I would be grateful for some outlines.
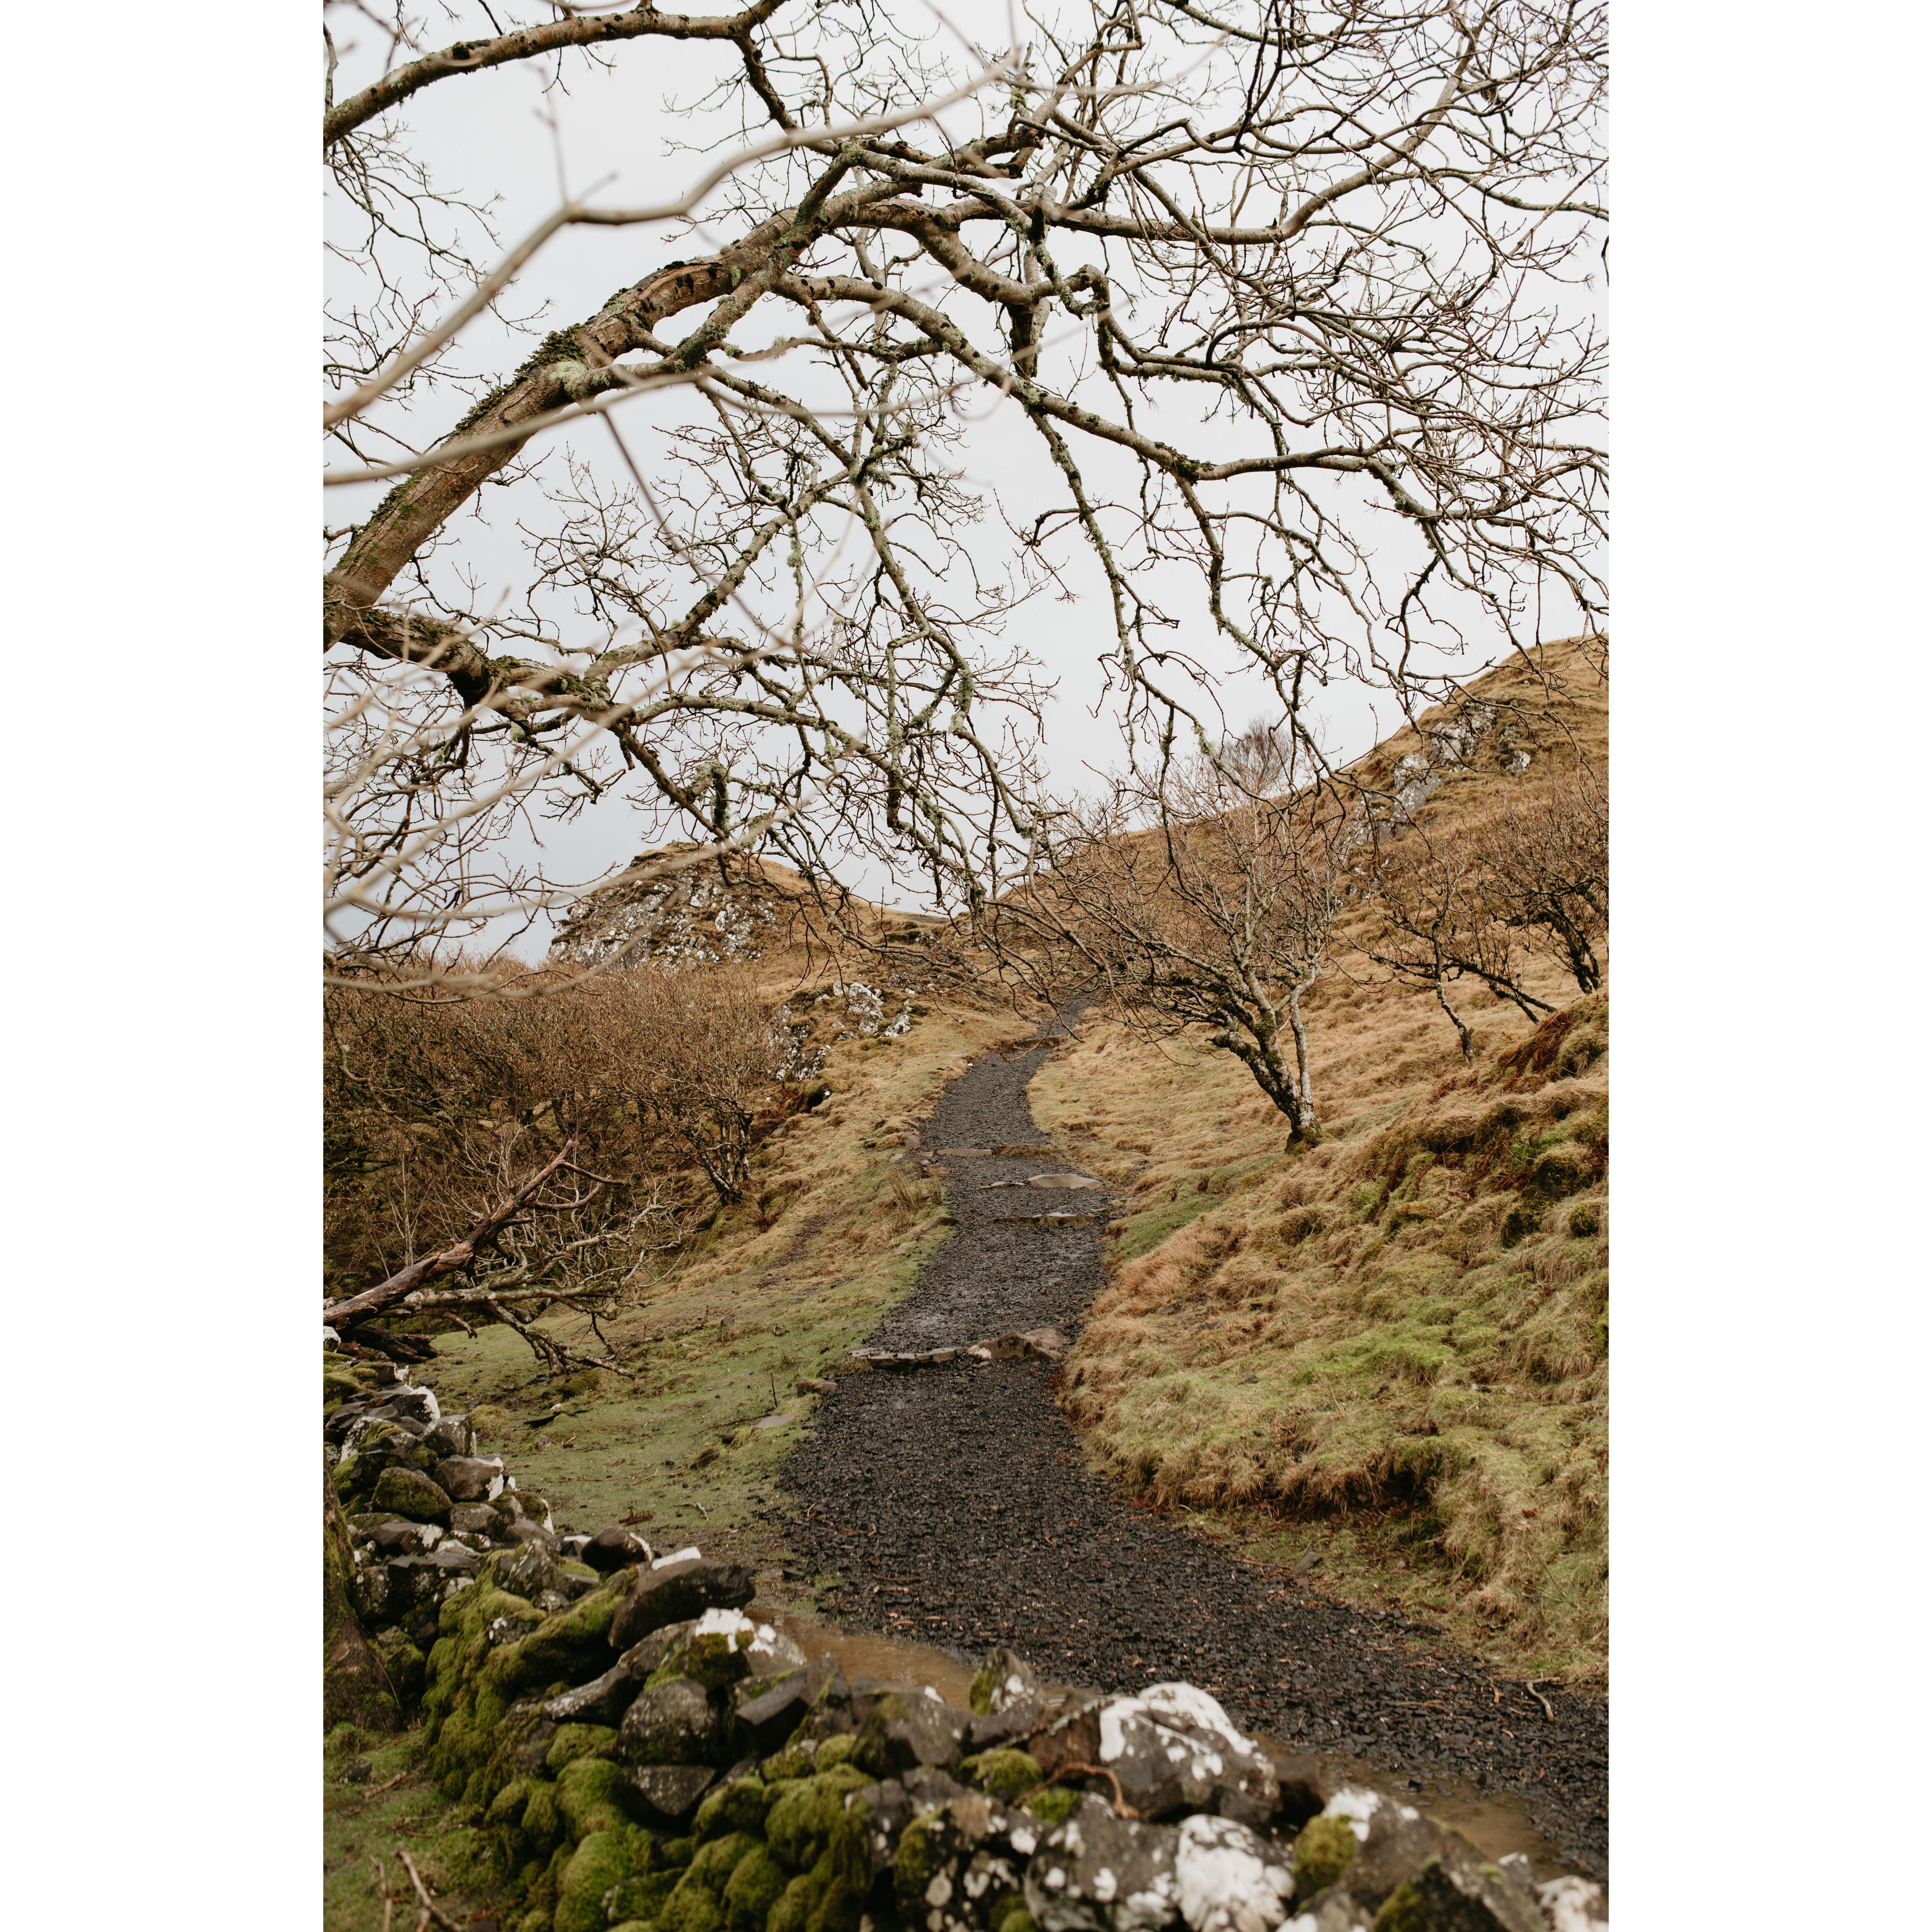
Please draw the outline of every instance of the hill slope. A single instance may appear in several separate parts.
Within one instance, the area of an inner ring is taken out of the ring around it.
[[[1536,1028],[1486,994],[1468,1003],[1481,1050],[1469,1066],[1429,992],[1391,984],[1347,954],[1308,1004],[1322,1142],[1284,1153],[1282,1121],[1234,1061],[1194,1037],[1153,1042],[1102,1018],[1036,1079],[1036,1112],[1091,1168],[1132,1186],[1130,1208],[1113,1227],[1113,1280],[1096,1301],[1067,1371],[1066,1400],[1095,1462],[1160,1504],[1187,1509],[1262,1560],[1324,1562],[1328,1588],[1437,1615],[1462,1640],[1514,1663],[1582,1682],[1603,1675],[1606,1643],[1608,993],[1585,996],[1552,964],[1529,981],[1558,1010]],[[1414,807],[1423,822],[1475,824],[1540,768],[1606,762],[1606,691],[1594,664],[1576,647],[1553,646],[1543,665],[1552,687],[1513,666],[1472,685],[1472,709],[1432,714],[1377,748],[1360,769],[1395,785],[1424,768],[1438,782]],[[1471,715],[1485,723],[1480,746],[1456,734]]]

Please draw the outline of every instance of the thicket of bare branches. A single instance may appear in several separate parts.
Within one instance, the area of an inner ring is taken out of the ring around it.
[[[1474,982],[1512,1004],[1533,1024],[1554,1009],[1524,986],[1526,954],[1562,960],[1582,992],[1596,991],[1602,980],[1596,948],[1608,928],[1607,808],[1600,781],[1582,766],[1518,790],[1507,790],[1496,814],[1467,833],[1417,825],[1375,842],[1368,916],[1354,942],[1367,958],[1406,982],[1432,990],[1455,1030],[1466,1061],[1475,1057],[1474,1032],[1450,995],[1457,982]]]
[[[1211,1044],[1235,1055],[1290,1125],[1292,1142],[1312,1137],[1319,1125],[1302,1001],[1325,970],[1346,892],[1345,811],[1320,791],[1298,788],[1294,749],[1260,728],[1225,747],[1222,756],[1171,766],[1162,784],[1120,778],[1105,802],[1080,808],[1061,823],[1063,862],[1011,904],[1007,916],[1017,934],[1055,949],[1091,982],[1106,986],[1126,1015],[1160,1032],[1204,1022]]]
[[[1602,982],[1597,947],[1607,932],[1609,914],[1608,800],[1596,775],[1580,766],[1510,800],[1504,812],[1474,835],[1474,849],[1485,874],[1487,902],[1499,921],[1561,958],[1582,992],[1594,992]]]
[[[479,997],[429,1001],[360,983],[332,987],[325,995],[325,1287],[328,1296],[347,1298],[434,1258],[469,1250],[434,1274],[461,1274],[464,1283],[410,1281],[411,1312],[530,1310],[547,1300],[598,1300],[633,1283],[692,1232],[710,1192],[692,1172],[694,1156],[719,1200],[736,1198],[756,1118],[778,1108],[784,1038],[741,972],[722,966],[672,975],[643,968],[588,976],[477,972],[491,991]]]
[[[453,941],[545,898],[544,883],[490,862],[489,827],[622,794],[659,814],[658,837],[760,846],[822,879],[882,865],[954,904],[982,905],[1042,856],[1033,758],[1041,688],[1001,621],[1030,596],[1084,597],[1130,752],[1220,735],[1212,690],[1228,656],[1264,676],[1292,722],[1336,675],[1362,675],[1414,700],[1441,691],[1430,653],[1597,621],[1604,460],[1593,428],[1602,348],[1580,296],[1598,254],[1604,11],[1589,0],[1288,0],[1042,4],[1022,18],[1023,46],[956,50],[879,4],[760,0],[717,16],[448,6],[464,37],[439,50],[404,14],[352,92],[331,41],[323,151],[344,208],[326,421],[351,478],[394,479],[387,496],[328,536],[324,633],[338,688],[331,830],[333,944]],[[716,58],[692,134],[728,150],[677,199],[650,209],[566,200],[538,231],[502,251],[401,118],[410,101],[484,69],[542,62],[562,87],[586,62],[646,65],[665,38]],[[476,315],[515,308],[549,238],[569,226],[608,236],[616,294],[498,368],[470,361]],[[528,568],[515,596],[486,596],[464,549],[486,484],[512,484]],[[1016,424],[1033,466],[1010,509],[968,470],[972,422],[995,407]],[[325,17],[366,41],[381,8],[333,4]]]

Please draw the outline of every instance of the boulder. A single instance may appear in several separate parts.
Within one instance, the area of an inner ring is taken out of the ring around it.
[[[1045,1831],[1037,1820],[974,1791],[952,1797],[935,1809],[924,1810],[902,1832],[891,1862],[895,1899],[904,1924],[933,1932],[981,1932],[981,1928],[998,1926],[1010,1912],[1020,1910],[1027,1864]]]
[[[620,1754],[631,1763],[689,1766],[709,1762],[716,1758],[721,1746],[721,1724],[704,1688],[687,1678],[675,1678],[642,1690],[627,1708],[620,1725],[618,1745]]]
[[[1295,1844],[1294,1868],[1298,1890],[1306,1894],[1324,1882],[1338,1884],[1372,1918],[1388,1907],[1391,1928],[1443,1926],[1468,1932],[1544,1932],[1545,1921],[1534,1888],[1522,1870],[1490,1863],[1466,1840],[1408,1805],[1363,1787],[1345,1786],[1332,1798],[1322,1815],[1306,1826]],[[1339,1828],[1346,1825],[1355,1846],[1352,1857]]]
[[[860,1722],[858,1760],[882,1777],[898,1776],[922,1767],[937,1769],[956,1763],[961,1757],[970,1720],[928,1688],[908,1691],[900,1687],[886,1687],[881,1694],[854,1685],[854,1715]],[[872,1708],[862,1717],[860,1706],[869,1695]]]
[[[610,1635],[613,1648],[622,1651],[663,1625],[694,1618],[713,1608],[739,1609],[753,1598],[756,1587],[753,1571],[744,1565],[680,1554],[646,1568],[638,1566],[629,1596],[619,1610]]]
[[[705,1766],[668,1763],[628,1766],[624,1772],[622,1788],[625,1803],[640,1822],[660,1829],[674,1829],[692,1816],[704,1794],[716,1780],[716,1772]]]
[[[1270,1762],[1260,1745],[1238,1732],[1216,1700],[1190,1684],[1152,1684],[1138,1696],[1106,1698],[1063,1718],[1035,1736],[1028,1748],[1048,1775],[1067,1766],[1084,1764],[1105,1768],[1118,1779],[1123,1798],[1144,1818],[1174,1817],[1190,1811],[1209,1811],[1255,1826],[1270,1821],[1279,1804],[1280,1789]]]
[[[1179,1834],[1175,1827],[1120,1819],[1110,1804],[1090,1796],[1083,1798],[1074,1813],[1046,1835],[1027,1866],[1024,1887],[1026,1906],[1040,1932],[1156,1932],[1180,1921],[1180,1887],[1174,1864]]]
[[[1550,1932],[1596,1932],[1596,1928],[1607,1926],[1607,1910],[1600,1886],[1574,1875],[1564,1875],[1538,1888],[1537,1896]]]
[[[615,1726],[620,1725],[623,1716],[641,1688],[642,1681],[622,1660],[592,1682],[544,1701],[540,1707],[544,1717],[556,1722]]]
[[[554,1532],[541,1522],[526,1517],[520,1517],[499,1526],[498,1541],[510,1545],[539,1543],[548,1551],[556,1552],[559,1543]]]
[[[452,1502],[475,1503],[494,1499],[504,1488],[505,1468],[500,1458],[448,1456],[436,1464],[434,1472],[435,1480],[446,1490]]]
[[[466,1459],[474,1456],[476,1447],[476,1433],[466,1414],[459,1414],[441,1417],[429,1428],[422,1440],[440,1456]]]
[[[601,1571],[614,1572],[631,1564],[651,1563],[653,1552],[647,1540],[632,1529],[618,1527],[605,1529],[587,1540],[580,1553],[582,1559]]]
[[[1294,1882],[1289,1864],[1276,1848],[1232,1820],[1196,1814],[1180,1823],[1174,1857],[1180,1913],[1191,1932],[1273,1932],[1286,1919]]]
[[[451,1528],[454,1533],[492,1537],[500,1526],[496,1511],[485,1504],[463,1504],[453,1505],[451,1513]]]
[[[437,1483],[419,1472],[399,1466],[392,1466],[381,1472],[370,1495],[374,1508],[421,1522],[432,1522],[447,1526],[452,1498]]]

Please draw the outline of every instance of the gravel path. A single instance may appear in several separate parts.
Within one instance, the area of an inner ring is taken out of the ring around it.
[[[1523,1686],[1449,1654],[1420,1658],[1400,1641],[1417,1631],[1396,1613],[1356,1610],[1287,1583],[1133,1504],[1086,1470],[1046,1370],[1005,1362],[846,1376],[788,1466],[787,1482],[801,1514],[788,1527],[793,1546],[847,1581],[832,1605],[845,1621],[972,1654],[1008,1642],[1048,1677],[1115,1690],[1184,1677],[1212,1690],[1240,1720],[1289,1744],[1372,1761],[1402,1774],[1449,1771],[1525,1796],[1538,1826],[1580,1871],[1606,1875],[1607,1724],[1603,1702],[1544,1688],[1553,1720]],[[1072,1334],[1102,1280],[1101,1236],[1111,1198],[1094,1192],[993,1186],[1064,1165],[991,1154],[945,1160],[958,1231],[926,1268],[912,1294],[868,1339],[874,1347],[924,1350],[1052,1323]],[[1026,1085],[1051,1048],[979,1061],[947,1089],[923,1135],[927,1150],[1043,1143],[1027,1104]],[[1038,1226],[1006,1217],[1065,1210],[1099,1211],[1084,1225]]]

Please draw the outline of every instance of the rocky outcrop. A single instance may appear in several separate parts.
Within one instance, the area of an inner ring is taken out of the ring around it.
[[[1597,1889],[1571,1880],[1537,1891],[1521,1859],[1487,1862],[1468,1842],[1410,1807],[1370,1790],[1285,1777],[1208,1693],[1186,1683],[1156,1684],[1129,1696],[1042,1684],[1011,1651],[989,1655],[962,1710],[928,1690],[845,1676],[751,1615],[752,1574],[688,1547],[660,1554],[629,1529],[560,1537],[546,1505],[476,1448],[469,1426],[395,1371],[359,1364],[325,1374],[331,1493],[346,1522],[355,1566],[348,1588],[404,1708],[420,1712],[428,1769],[494,1841],[517,1932],[1564,1932],[1601,1922]]]

